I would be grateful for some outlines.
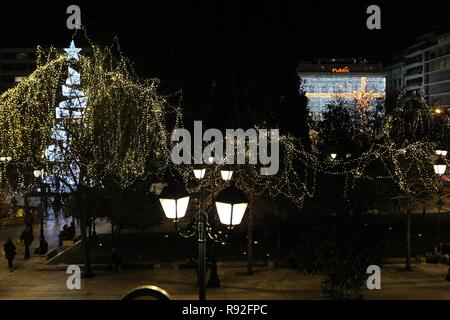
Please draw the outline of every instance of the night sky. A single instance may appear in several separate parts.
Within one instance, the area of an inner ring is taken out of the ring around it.
[[[0,11],[0,46],[34,46],[42,44],[64,45],[72,33],[65,27],[66,14],[65,10],[69,4],[78,4],[82,10],[82,22],[86,26],[89,36],[95,41],[110,41],[113,36],[118,36],[122,46],[128,50],[143,50],[153,52],[152,56],[160,58],[164,56],[180,44],[180,35],[187,36],[186,40],[194,44],[202,38],[214,35],[232,38],[250,32],[255,28],[260,28],[259,32],[265,34],[262,49],[273,46],[287,46],[299,54],[300,59],[322,56],[363,56],[376,59],[384,59],[393,52],[412,42],[417,35],[429,29],[436,24],[443,24],[448,14],[442,1],[432,0],[416,4],[410,1],[359,1],[355,3],[347,1],[189,1],[137,1],[131,0],[117,3],[110,1],[88,1],[13,1],[3,2]],[[382,30],[370,31],[365,26],[367,15],[365,11],[369,4],[378,4],[382,10]]]
[[[181,89],[186,90],[188,99],[193,104],[207,103],[208,87],[214,82],[218,75],[225,79],[231,71],[238,72],[237,79],[243,83],[248,82],[249,77],[258,80],[259,74],[273,82],[282,82],[294,72],[299,61],[323,57],[362,57],[377,61],[386,61],[395,52],[411,44],[417,36],[429,30],[435,25],[447,25],[448,11],[444,9],[442,1],[432,0],[419,3],[403,1],[376,2],[362,1],[355,3],[344,1],[200,1],[129,1],[92,1],[88,2],[72,1],[14,1],[2,2],[0,12],[0,47],[68,46],[73,32],[66,29],[66,7],[71,4],[78,4],[82,11],[82,22],[90,39],[99,44],[112,45],[114,37],[118,38],[122,51],[136,63],[136,71],[140,76],[161,78],[162,89],[171,92]],[[366,8],[371,4],[379,4],[382,12],[382,30],[368,30],[366,26]],[[83,38],[79,37],[76,44],[83,47]]]

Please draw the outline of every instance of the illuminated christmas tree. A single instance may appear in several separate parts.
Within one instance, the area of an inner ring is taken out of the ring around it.
[[[81,88],[81,74],[70,66],[68,66],[68,76],[62,88],[62,95],[68,99],[61,101],[55,111],[56,122],[54,127],[51,132],[51,138],[54,143],[47,147],[45,154],[46,159],[57,165],[58,162],[64,162],[65,153],[69,152],[70,144],[68,140],[67,122],[79,121],[82,125],[88,99]],[[66,60],[71,64],[80,60],[78,54],[81,49],[75,47],[73,39],[69,48],[64,49],[67,54]],[[60,184],[56,182],[60,177],[50,176],[43,177],[47,183],[53,183],[56,189],[60,189]],[[70,174],[66,173],[62,178],[74,188],[75,180]],[[72,169],[72,174],[78,175],[79,169],[75,163],[71,165]],[[63,186],[63,191],[69,191]]]

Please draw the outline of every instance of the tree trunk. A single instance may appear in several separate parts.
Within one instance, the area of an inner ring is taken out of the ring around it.
[[[280,227],[277,231],[277,235],[276,244],[277,254],[281,254],[281,232]]]
[[[253,254],[253,210],[251,207],[248,214],[247,239],[248,237],[247,248],[247,274],[249,275],[253,275],[253,268],[252,270],[253,264],[253,260],[252,262]]]
[[[84,212],[81,212],[80,217],[80,229],[82,242],[83,246],[84,264],[84,276],[86,277],[90,277],[94,274],[92,274],[91,260],[90,253],[89,238],[88,240],[86,229],[87,225],[87,220]]]
[[[111,232],[112,244],[115,245],[115,237],[114,228],[114,224],[111,220]]]
[[[90,240],[92,236],[92,219],[88,219],[88,234]]]
[[[405,270],[407,271],[411,271],[411,213],[407,213],[406,226],[406,261]]]
[[[25,193],[24,196],[24,209],[25,213],[24,220],[25,224],[27,224],[27,220],[26,222],[27,217],[30,217],[30,209],[29,204],[28,193]]]

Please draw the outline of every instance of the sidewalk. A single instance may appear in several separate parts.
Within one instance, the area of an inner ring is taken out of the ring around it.
[[[37,263],[41,263],[43,262],[42,258],[36,257],[34,255],[35,248],[39,247],[40,224],[33,224],[33,228],[34,240],[30,248],[31,258],[27,260],[24,259],[24,249],[22,248],[18,249],[16,257],[14,260],[14,266],[15,272],[24,272],[27,270],[23,270]],[[60,218],[56,220],[50,211],[48,218],[45,219],[44,224],[44,234],[49,246],[49,251],[59,246],[59,240],[58,236],[60,232],[65,224],[70,225],[71,219]],[[20,236],[25,226],[21,224],[22,225],[17,225],[7,226],[3,228],[0,227],[0,280],[5,276],[9,275],[9,271],[7,267],[7,262],[4,256],[3,245],[6,239],[10,236],[15,244],[20,237]],[[106,232],[110,232],[109,224],[104,221],[98,220],[96,229],[101,233]]]
[[[60,299],[65,300],[78,299],[119,299],[131,289],[144,285],[155,285],[164,289],[175,299],[197,299],[196,274],[194,270],[174,270],[169,265],[151,270],[125,270],[119,273],[103,271],[93,271],[97,274],[91,279],[82,279],[82,290],[68,290],[66,286],[68,275],[64,270],[43,270],[44,259],[37,257],[24,261],[22,249],[15,258],[15,272],[9,274],[3,254],[0,254],[0,299]],[[256,272],[254,276],[242,275],[246,269],[241,267],[219,266],[219,273],[222,286],[218,288],[207,288],[207,299],[254,299],[258,300],[271,299],[321,299],[321,277],[301,274],[291,268],[255,268]],[[402,264],[390,264],[382,269],[381,290],[364,291],[365,299],[441,299],[450,300],[450,282],[443,281],[449,267],[444,265],[413,264],[413,272],[404,272]],[[58,223],[50,219],[45,225],[45,233],[51,248],[58,244],[57,236],[63,224],[69,222],[62,220]],[[0,228],[0,241],[10,236],[17,240],[24,226]],[[109,225],[105,223],[98,223],[98,233],[108,232]],[[35,225],[34,229],[35,239],[39,233],[39,226]],[[39,244],[36,239],[31,250]]]
[[[125,271],[118,273],[102,271],[97,271],[93,278],[82,279],[82,290],[68,290],[66,286],[67,274],[63,271],[37,271],[38,265],[30,263],[27,267],[5,276],[0,276],[0,299],[51,299],[72,300],[89,299],[119,299],[130,290],[140,285],[155,285],[164,289],[175,299],[197,299],[196,275],[194,270],[173,270],[169,268],[162,268],[153,270]],[[317,276],[303,275],[292,269],[286,268],[257,268],[254,276],[241,275],[245,268],[222,267],[219,272],[222,284],[221,288],[207,288],[207,299],[252,299],[259,300],[272,299],[295,300],[300,299],[321,299],[320,285],[321,277]],[[413,272],[404,272],[401,265],[389,265],[382,269],[382,289],[377,291],[364,290],[365,299],[441,299],[450,300],[450,283],[443,280],[448,268],[443,265],[424,265],[416,265]]]

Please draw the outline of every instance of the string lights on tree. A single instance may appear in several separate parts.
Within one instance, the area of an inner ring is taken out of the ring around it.
[[[170,136],[173,129],[183,127],[183,115],[179,104],[173,104],[173,97],[165,97],[158,93],[159,80],[155,79],[142,81],[135,76],[132,65],[119,53],[113,52],[112,48],[101,48],[91,43],[89,55],[81,55],[73,40],[63,55],[55,49],[45,50],[38,48],[37,69],[28,77],[0,96],[0,157],[11,159],[8,164],[16,167],[22,182],[27,172],[38,167],[43,169],[49,179],[55,184],[56,177],[69,187],[80,183],[101,186],[103,178],[112,177],[122,186],[128,186],[138,179],[152,178],[161,180],[169,173],[181,178],[189,192],[195,191],[191,166],[177,166],[172,163]],[[374,143],[368,150],[349,156],[335,152],[331,158],[305,148],[300,140],[288,135],[280,135],[280,170],[275,176],[261,176],[258,166],[249,164],[235,167],[237,186],[247,193],[266,194],[275,197],[284,196],[301,208],[305,199],[314,196],[318,174],[347,177],[343,197],[361,180],[391,179],[402,189],[407,189],[408,175],[412,172],[427,172],[433,168],[431,155],[434,151],[427,140],[418,141],[398,146],[389,135],[392,120],[385,122],[384,133],[387,138],[383,143]],[[374,175],[369,169],[379,162],[384,168],[384,173]],[[217,193],[225,187],[224,183],[217,179]],[[0,167],[2,178],[6,176],[6,165]]]

